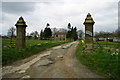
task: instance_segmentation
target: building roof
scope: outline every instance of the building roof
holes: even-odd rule
[[[55,35],[66,35],[68,33],[66,32],[56,32]]]

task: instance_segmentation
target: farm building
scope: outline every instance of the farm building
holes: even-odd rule
[[[66,40],[66,34],[68,33],[64,32],[56,32],[54,36],[54,40]]]
[[[98,39],[94,38],[94,41],[101,41],[114,42],[120,42],[120,38],[116,37],[112,37],[114,38],[96,38]]]

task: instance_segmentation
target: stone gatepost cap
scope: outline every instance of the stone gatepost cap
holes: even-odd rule
[[[16,26],[22,26],[27,27],[26,23],[23,18],[22,16],[21,16],[15,25]]]
[[[93,19],[94,18],[92,18],[90,13],[88,13],[84,23],[82,24],[88,24],[86,23],[90,24],[94,24],[95,23]]]

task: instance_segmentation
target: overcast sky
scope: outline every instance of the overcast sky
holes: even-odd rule
[[[24,19],[25,21],[28,26],[26,29],[28,34],[29,33],[33,31],[37,31],[40,32],[40,30],[45,28],[47,23],[49,23],[51,28],[55,27],[58,28],[67,28],[68,23],[70,23],[73,25],[71,26],[76,26],[79,31],[80,29],[84,31],[84,27],[83,23],[85,19],[87,14],[90,13],[92,16],[95,22],[94,28],[94,32],[102,31],[106,31],[110,32],[116,30],[118,27],[118,1],[120,0],[100,0],[102,1],[94,0],[40,0],[38,3],[38,0],[34,1],[34,2],[31,0],[23,2],[16,2],[13,0],[11,0],[12,2],[9,0],[6,0],[6,3],[5,1],[3,2],[2,0],[2,6],[0,7],[0,11],[2,8],[2,22],[0,19],[0,26],[2,23],[2,31],[0,34],[7,34],[8,29],[13,26],[13,28],[15,24],[21,15]],[[1,6],[1,2],[0,4]]]

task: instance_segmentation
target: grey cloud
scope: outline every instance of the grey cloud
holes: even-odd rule
[[[3,3],[3,6],[2,6],[4,13],[5,14],[1,16],[5,18],[3,19],[6,25],[6,29],[3,30],[4,34],[5,33],[7,32],[7,28],[11,25],[14,25],[19,16],[23,16],[23,17],[28,25],[27,30],[27,32],[29,32],[37,30],[39,32],[40,30],[45,28],[46,24],[46,23],[50,23],[52,25],[49,27],[55,27],[57,28],[62,27],[67,28],[67,24],[70,22],[72,25],[77,27],[79,29],[77,30],[82,29],[84,32],[84,27],[83,23],[85,19],[88,12],[90,12],[92,16],[96,23],[95,22],[94,28],[97,32],[102,30],[109,31],[114,31],[112,30],[116,29],[117,23],[116,24],[117,18],[116,20],[117,14],[117,3],[111,3],[101,4],[99,4],[103,6],[100,6],[96,4],[94,6],[87,4],[81,5],[84,3],[67,3],[55,2],[47,1],[49,2],[33,3],[28,2],[20,3],[21,2],[16,3],[15,1],[15,3],[11,2],[13,3],[7,2],[9,3]],[[29,13],[31,14],[28,14]]]
[[[120,2],[119,0],[118,7],[118,24],[120,28]]]
[[[29,12],[33,12],[35,9],[35,3],[31,2],[3,2],[2,5],[2,11],[6,13],[17,14],[25,13]]]
[[[2,26],[2,14],[0,14],[0,26]],[[0,13],[2,10],[1,5],[2,3],[0,1]],[[0,34],[2,34],[2,27],[0,27]]]

